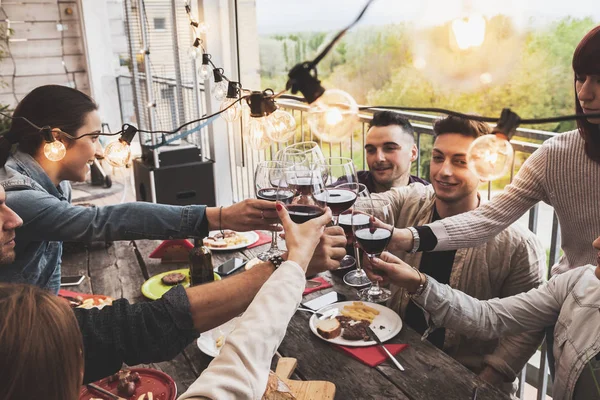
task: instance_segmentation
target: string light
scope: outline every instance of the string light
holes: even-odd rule
[[[215,99],[219,101],[223,100],[227,94],[228,86],[227,82],[223,78],[223,74],[222,76],[223,68],[214,68],[213,71],[214,80],[215,84],[212,90],[212,93]]]
[[[198,69],[198,74],[201,80],[205,80],[209,79],[211,71],[211,68],[209,64],[210,62],[210,58],[211,58],[210,54],[204,53],[202,55],[202,62],[199,68]]]
[[[250,116],[248,124],[247,134],[249,141],[251,147],[256,150],[261,150],[267,148],[270,144],[270,138],[276,134],[275,129],[269,116],[274,113],[277,109],[272,97],[272,91],[253,91],[246,99],[247,103],[250,108]]]
[[[132,140],[137,132],[136,128],[130,125],[128,125],[125,131],[118,140],[112,142],[104,149],[104,156],[109,163],[110,164],[115,167],[122,167],[128,164],[131,158],[131,152],[130,145]]]
[[[237,82],[230,81],[228,85],[227,94],[226,98],[221,105],[220,110],[224,119],[230,122],[234,122],[240,118],[242,113],[242,108],[239,101],[238,101],[240,89],[240,84]]]
[[[512,164],[514,156],[514,151],[509,141],[514,134],[520,122],[520,117],[509,109],[504,109],[497,125],[493,130],[491,134],[481,136],[472,142],[467,152],[467,164],[470,169],[483,180],[489,181],[500,178],[507,174]]]
[[[203,52],[201,44],[202,44],[202,40],[196,37],[193,43],[191,48],[189,50],[188,54],[191,59],[196,60]]]
[[[54,133],[60,134],[61,131],[57,129],[52,130],[46,127],[41,130],[44,138],[46,142],[44,146],[44,153],[45,157],[51,161],[59,161],[65,157],[66,153],[66,149],[63,143],[55,138],[53,134]]]
[[[269,136],[273,141],[281,143],[287,142],[294,135],[296,131],[296,121],[293,115],[288,112],[279,108],[271,114],[268,118],[269,118],[273,128]]]

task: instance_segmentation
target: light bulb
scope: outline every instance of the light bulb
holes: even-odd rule
[[[198,59],[202,54],[202,50],[200,47],[193,46],[189,48],[188,54],[189,58],[194,59]]]
[[[485,39],[486,25],[485,19],[480,15],[473,15],[460,19],[456,19],[451,22],[453,37],[459,49],[464,50],[474,47],[478,47],[482,45]]]
[[[486,134],[473,141],[468,149],[467,156],[468,167],[483,180],[489,181],[505,176],[512,164],[514,153],[512,146],[505,136],[501,134]]]
[[[242,112],[242,108],[237,98],[225,98],[220,107],[221,114],[226,121],[232,122],[238,120],[241,116]]]
[[[248,129],[248,136],[251,147],[256,150],[261,150],[267,148],[270,144],[269,138],[272,134],[273,126],[267,117],[262,117],[258,118],[254,117],[251,117],[249,122]]]
[[[489,85],[497,85],[510,77],[513,68],[519,64],[527,25],[526,14],[521,0],[462,0],[462,7],[454,2],[440,2],[436,0],[425,0],[422,6],[424,16],[415,19],[415,30],[412,34],[414,40],[413,67],[422,72],[424,77],[441,90],[457,90],[461,92],[480,90]],[[429,11],[436,8],[435,16]]]
[[[325,90],[324,94],[312,103],[308,111],[308,123],[313,133],[314,133],[324,141],[334,143],[338,143],[352,135],[359,121],[358,114],[358,106],[355,100],[347,93],[343,91],[335,89]]]
[[[206,34],[210,29],[210,25],[204,22],[200,22],[197,28],[199,33],[204,34]]]
[[[205,80],[209,79],[210,75],[212,71],[211,67],[207,64],[201,64],[201,65],[198,69],[198,74],[201,80]]]
[[[215,83],[214,87],[213,88],[212,93],[214,97],[217,101],[221,101],[226,97],[227,93],[228,85],[226,81],[222,80],[222,81]]]
[[[58,161],[64,158],[66,154],[66,149],[63,143],[57,140],[49,143],[47,142],[44,146],[44,156],[51,161]]]
[[[285,111],[278,109],[267,117],[272,124],[274,129],[271,133],[270,137],[273,141],[282,143],[287,141],[295,134],[296,128],[296,121],[293,115]]]
[[[104,155],[106,159],[112,166],[117,167],[122,167],[128,164],[131,156],[130,145],[124,141],[120,140],[116,140],[107,145],[104,152]]]

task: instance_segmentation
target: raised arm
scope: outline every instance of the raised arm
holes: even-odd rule
[[[284,208],[280,207],[280,215],[286,234],[286,242],[289,252],[289,260],[282,264],[261,289],[228,338],[219,355],[179,399],[190,399],[237,400],[261,398],[266,388],[271,360],[284,336],[289,322],[301,300],[305,283],[304,272],[308,266],[312,254],[319,241],[324,225],[331,220],[331,212],[300,225],[293,224]]]
[[[20,215],[24,222],[19,231],[18,241],[108,241],[142,239],[164,239],[194,237],[205,237],[210,229],[217,229],[221,227],[241,231],[257,229],[272,229],[277,221],[273,202],[251,199],[240,202],[222,209],[206,207],[201,205],[189,206],[175,206],[140,202],[136,202],[100,207],[85,207],[73,205],[41,191],[30,190],[7,191],[7,205]]]
[[[476,247],[488,241],[515,221],[539,201],[550,202],[545,188],[546,170],[546,161],[549,150],[548,146],[543,145],[527,159],[515,177],[512,183],[505,188],[503,192],[487,203],[469,212],[446,218],[418,228],[421,240],[418,251],[441,251],[465,248]],[[408,229],[399,229],[394,234],[390,249],[409,251],[413,248],[413,236]]]
[[[579,268],[569,272],[558,275],[547,283],[535,289],[510,297],[482,301],[471,297],[464,293],[442,284],[429,277],[422,294],[413,297],[413,301],[424,310],[430,326],[429,331],[439,327],[446,327],[466,335],[483,339],[492,339],[534,330],[538,330],[555,324],[564,300],[578,279],[585,273],[590,273],[591,268]],[[406,288],[410,292],[416,291],[423,276],[390,253],[382,253],[382,259],[370,260],[374,267],[384,271],[395,284]],[[370,274],[375,279],[382,279],[376,275]]]

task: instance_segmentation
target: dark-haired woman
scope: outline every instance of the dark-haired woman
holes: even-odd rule
[[[510,185],[491,201],[473,211],[448,218],[412,230],[399,228],[395,233],[389,250],[443,251],[475,247],[488,241],[515,221],[540,200],[553,206],[560,222],[562,247],[564,254],[552,269],[552,275],[565,272],[572,268],[596,262],[596,255],[590,246],[600,230],[600,118],[589,118],[585,120],[578,120],[578,129],[558,135],[548,140],[526,160]],[[600,113],[600,25],[588,33],[577,46],[573,59],[575,99],[576,113]],[[419,247],[413,249],[415,242]]]
[[[164,239],[206,236],[209,229],[227,228],[240,231],[256,229],[273,229],[277,215],[272,202],[257,200],[247,200],[222,209],[202,206],[168,206],[141,202],[90,208],[71,205],[71,181],[84,181],[89,168],[87,163],[94,158],[97,136],[80,136],[101,131],[101,122],[95,102],[82,92],[63,86],[50,85],[37,88],[25,96],[15,109],[10,130],[0,138],[0,178],[0,182],[7,192],[7,203],[23,220],[23,226],[17,230],[15,263],[0,267],[0,281],[33,284],[57,293],[60,285],[60,267],[63,241],[110,241],[148,238]],[[41,132],[19,117],[23,117],[40,127],[50,127],[55,138],[66,146],[66,156],[59,161],[50,161],[44,154],[44,139]],[[74,140],[67,138],[61,131],[80,139]],[[17,150],[11,154],[11,149],[15,144]]]

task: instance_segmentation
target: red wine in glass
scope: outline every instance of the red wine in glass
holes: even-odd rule
[[[301,224],[310,220],[318,217],[324,214],[325,210],[318,206],[314,205],[292,204],[286,205],[289,215],[294,223]]]
[[[392,232],[386,229],[378,228],[373,229],[367,227],[355,231],[354,234],[355,239],[359,245],[367,254],[370,258],[380,255],[386,248],[392,236]]]
[[[264,200],[270,201],[274,201],[278,200],[282,202],[286,202],[293,198],[294,192],[290,190],[279,189],[274,187],[272,188],[265,188],[258,190],[257,194],[257,198]]]
[[[315,194],[315,198],[326,203],[331,210],[333,215],[335,216],[339,215],[343,212],[351,208],[357,198],[357,193],[350,190],[333,188],[328,188],[319,194]]]

